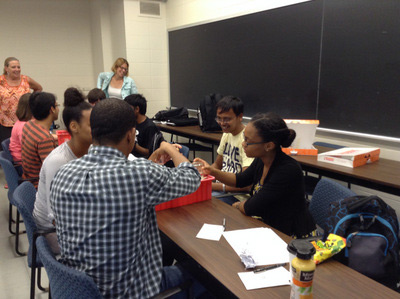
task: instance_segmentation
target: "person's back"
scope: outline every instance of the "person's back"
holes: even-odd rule
[[[32,93],[28,93],[21,96],[19,100],[17,108],[16,113],[18,120],[14,125],[11,134],[10,141],[9,150],[13,158],[14,163],[21,164],[22,138],[22,132],[23,128],[27,121],[28,121],[32,118],[32,114],[29,107],[29,98]]]
[[[17,164],[21,164],[22,162],[21,152],[22,150],[22,132],[23,128],[26,123],[26,121],[22,121],[18,120],[14,125],[11,133],[9,149],[13,159],[13,162]]]
[[[44,230],[48,230],[54,228],[54,216],[50,204],[50,185],[56,173],[61,166],[69,162],[86,154],[91,143],[90,116],[92,106],[84,100],[84,97],[78,89],[71,87],[64,92],[64,100],[63,121],[69,134],[71,135],[71,139],[63,143],[52,151],[46,158],[43,163],[40,171],[38,188],[33,213],[34,219],[39,229]],[[45,235],[54,253],[58,254],[60,251],[55,233]]]
[[[57,142],[50,133],[49,129],[53,121],[57,119],[59,111],[54,95],[44,92],[39,92],[31,94],[29,101],[30,108],[35,119],[28,122],[24,125],[22,135],[22,158],[23,178],[31,180],[31,181],[37,189],[40,169],[44,160],[53,149],[57,146]]]
[[[61,262],[86,273],[92,277],[105,297],[110,298],[147,298],[156,294],[160,287],[162,269],[161,246],[154,206],[160,203],[194,192],[200,184],[200,176],[190,163],[178,163],[188,161],[171,145],[164,142],[160,151],[166,147],[179,167],[171,169],[144,159],[130,161],[126,158],[132,149],[135,136],[133,111],[126,102],[110,99],[99,102],[94,108],[91,117],[91,125],[94,145],[90,148],[88,154],[63,166],[54,178],[51,190],[51,204],[55,215],[57,232],[61,249]],[[106,146],[108,130],[126,132],[117,146]],[[109,127],[103,127],[105,117]],[[125,131],[132,126],[133,130]],[[108,136],[115,134],[111,131]]]

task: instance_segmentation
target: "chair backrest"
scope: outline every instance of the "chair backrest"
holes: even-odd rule
[[[149,149],[149,153],[150,155],[157,149],[158,149],[161,143],[164,139],[162,133],[160,132],[156,132],[152,139],[151,146]]]
[[[3,151],[1,152],[0,153],[0,164],[3,169],[8,186],[8,197],[11,203],[11,204],[15,205],[13,198],[13,194],[18,186],[20,178],[14,166],[10,160],[6,158],[7,154]]]
[[[356,195],[353,191],[329,179],[323,178],[317,184],[312,197],[310,204],[309,209],[316,223],[325,230],[325,224],[329,213],[329,209],[330,203],[335,202],[341,199]]]
[[[8,139],[3,140],[1,143],[2,148],[5,153],[5,156],[4,157],[10,161],[13,162],[13,159],[11,154],[9,150],[10,140],[10,138],[6,138]]]
[[[39,236],[36,241],[37,252],[46,270],[49,279],[51,296],[53,298],[63,299],[76,298],[92,298],[90,299],[103,298],[97,286],[91,277],[84,273],[64,265],[56,260],[44,236]]]
[[[37,232],[37,227],[33,217],[33,213],[34,205],[36,197],[36,190],[32,183],[25,181],[16,188],[13,195],[14,201],[17,208],[20,214],[22,215],[26,229],[27,234],[30,247],[32,246],[33,235],[36,230]]]

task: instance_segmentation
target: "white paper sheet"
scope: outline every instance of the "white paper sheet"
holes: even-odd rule
[[[238,230],[224,232],[223,235],[228,242],[239,256],[243,253],[252,256],[257,266],[265,265],[269,265],[289,262],[289,255],[287,249],[287,245],[273,230],[263,227],[265,228],[257,228]]]
[[[211,240],[218,241],[219,241],[224,230],[224,226],[220,225],[207,224],[205,222],[196,237],[198,238]]]
[[[266,271],[255,273],[253,271],[247,272],[242,272],[238,273],[238,274],[244,285],[247,290],[251,290],[256,289],[270,287],[285,285],[290,285],[290,272],[282,267]]]

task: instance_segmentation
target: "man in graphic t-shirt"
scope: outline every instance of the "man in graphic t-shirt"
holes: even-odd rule
[[[245,127],[242,122],[244,107],[243,103],[238,97],[230,96],[225,96],[216,104],[217,112],[217,116],[216,120],[222,128],[223,134],[217,152],[217,157],[212,166],[223,171],[235,173],[241,172],[247,168],[253,161],[253,158],[248,158],[243,150],[242,143],[244,141],[243,132]],[[222,197],[222,195],[228,192],[246,192],[250,190],[250,187],[240,188],[231,187],[219,182],[215,182],[212,184],[213,196],[218,196],[224,201],[230,204],[237,200],[232,197]],[[197,157],[195,160],[204,163],[208,163]]]

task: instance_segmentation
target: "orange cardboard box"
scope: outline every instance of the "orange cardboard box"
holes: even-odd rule
[[[353,168],[361,166],[379,160],[380,150],[379,148],[343,148],[335,150],[319,154],[317,160],[329,163],[334,164],[340,165]]]

